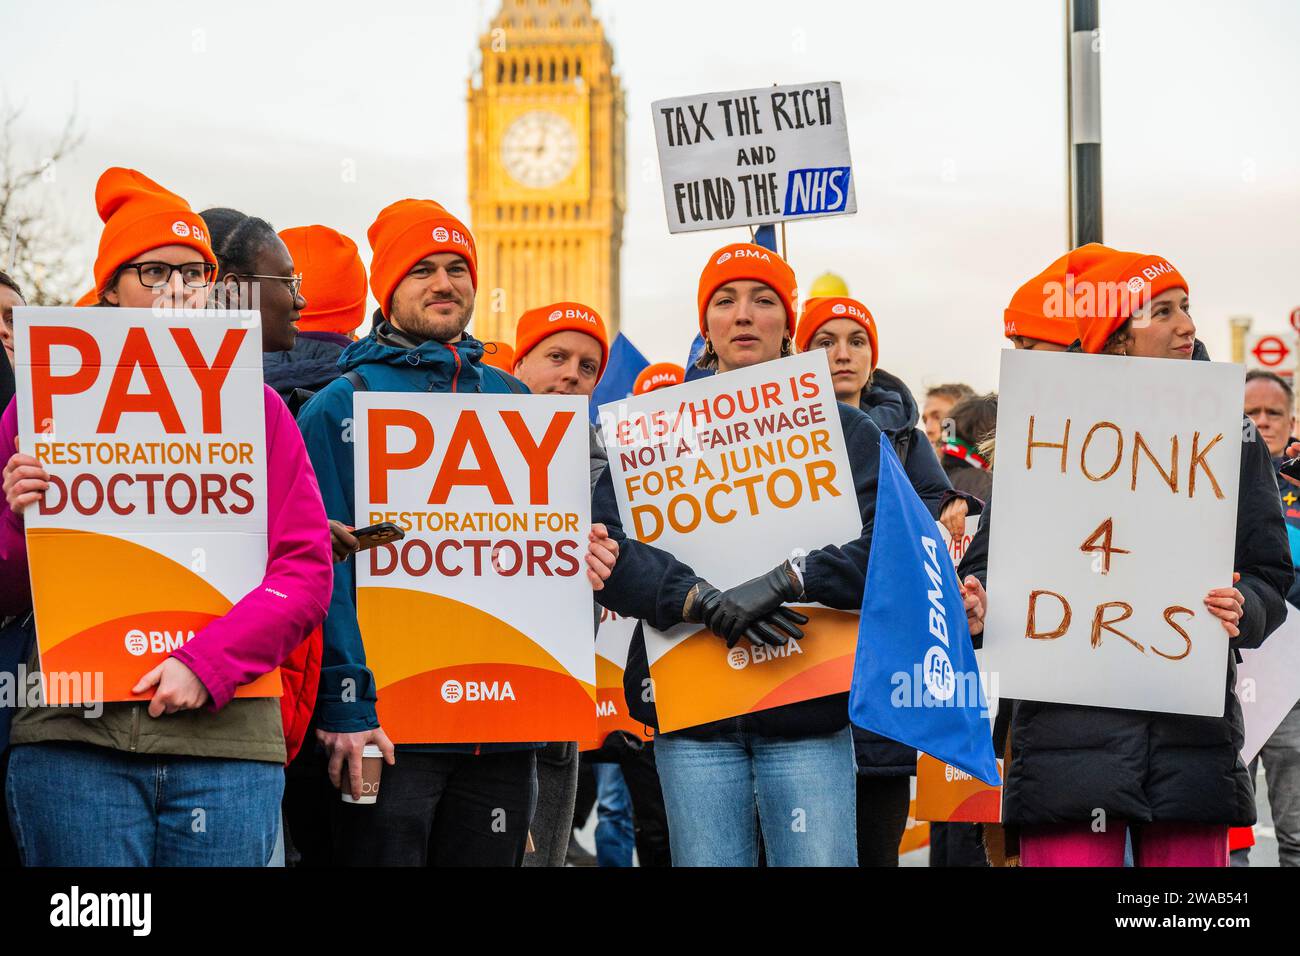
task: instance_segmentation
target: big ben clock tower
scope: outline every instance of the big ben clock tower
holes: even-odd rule
[[[625,205],[625,116],[623,90],[613,71],[613,52],[587,0],[506,0],[480,42],[481,64],[469,85],[469,190],[480,277],[472,332],[480,339],[513,341],[516,322],[524,310],[561,300],[576,300],[595,307],[608,323],[611,340],[619,329],[621,232]]]

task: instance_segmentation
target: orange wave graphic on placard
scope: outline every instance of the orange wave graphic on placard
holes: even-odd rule
[[[367,663],[375,678],[380,722],[394,743],[504,742],[587,739],[595,734],[596,686],[572,676],[556,658],[525,634],[483,610],[443,596],[396,588],[358,587],[358,619],[366,648]],[[459,697],[448,701],[442,690],[448,681],[460,684]],[[512,698],[504,698],[506,681]]]
[[[644,740],[651,740],[644,725],[630,716],[624,692],[623,681],[624,669],[606,658],[596,655],[596,673],[597,681],[596,692],[597,724],[595,737],[578,742],[581,751],[595,750],[602,746],[609,734],[622,730]]]
[[[651,666],[660,731],[667,732],[800,701],[848,691],[858,631],[858,615],[824,608],[799,607],[811,619],[798,646],[803,653],[769,658],[767,649],[752,650],[744,639],[730,653],[718,637],[706,629],[684,640]],[[734,667],[728,662],[739,651],[748,656],[743,666]],[[756,654],[768,658],[756,661]]]
[[[147,699],[153,694],[133,695],[130,689],[188,635],[228,612],[233,604],[206,580],[182,564],[143,545],[109,535],[63,529],[36,529],[27,531],[27,547],[42,669],[47,674],[102,673],[101,693],[92,693],[88,687],[73,691],[67,682],[57,679],[47,681],[47,703],[54,704]],[[278,668],[235,691],[238,697],[280,696],[282,690]],[[127,646],[142,647],[141,653],[132,653]]]
[[[978,822],[991,823],[1000,821],[1001,788],[989,786],[976,778],[948,779],[947,764],[926,754],[919,754],[918,758],[916,812],[917,818],[938,822]]]
[[[377,709],[380,724],[394,743],[473,743],[522,742],[581,739],[595,733],[595,702],[583,684],[564,672],[507,663],[476,663],[426,671],[380,688]]]

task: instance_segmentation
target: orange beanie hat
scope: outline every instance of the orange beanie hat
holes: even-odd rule
[[[574,331],[589,335],[600,344],[602,353],[598,377],[602,374],[607,363],[609,350],[607,334],[604,322],[594,309],[576,302],[560,302],[526,312],[519,320],[516,331],[515,358],[516,363],[546,338],[559,332]]]
[[[104,225],[94,266],[95,289],[97,293],[105,290],[120,266],[149,250],[170,245],[188,246],[198,252],[205,261],[217,266],[206,225],[185,200],[133,169],[114,167],[106,170],[98,179],[95,195],[96,207]]]
[[[1078,337],[1071,309],[1063,306],[1063,297],[1067,284],[1067,266],[1071,256],[1077,254],[1076,264],[1087,269],[1087,263],[1099,260],[1112,251],[1098,244],[1090,244],[1059,258],[1017,290],[1004,312],[1004,333],[1006,337],[1019,336],[1070,346]]]
[[[515,363],[515,351],[508,343],[496,341],[484,342],[485,348],[482,363],[511,374]]]
[[[302,294],[308,304],[297,325],[300,331],[332,332],[346,335],[355,331],[364,320],[367,290],[365,269],[360,259],[356,244],[348,237],[324,225],[312,225],[283,230],[279,235],[286,245],[294,262],[294,268],[303,275]]]
[[[1072,278],[1072,289],[1069,295],[1076,326],[1083,352],[1100,353],[1110,336],[1138,311],[1147,307],[1152,299],[1173,287],[1188,290],[1188,283],[1175,267],[1161,256],[1113,250],[1096,244],[1090,244],[1070,253],[1066,271]]]
[[[640,372],[635,381],[632,395],[642,395],[663,388],[671,387],[680,384],[684,381],[685,371],[682,366],[671,363],[656,363],[648,366]]]
[[[410,269],[425,256],[441,253],[456,253],[464,258],[469,268],[472,283],[477,289],[477,257],[473,238],[466,226],[433,200],[404,199],[389,205],[381,211],[367,233],[372,252],[370,286],[384,316],[388,317],[391,295]]]
[[[809,343],[822,325],[835,319],[848,319],[860,325],[867,333],[872,353],[871,370],[879,365],[878,334],[874,319],[864,304],[852,298],[835,296],[809,299],[804,304],[804,311],[798,325],[795,340],[798,351],[806,351]]]
[[[743,279],[761,282],[771,287],[786,308],[788,332],[792,338],[795,333],[797,292],[795,274],[789,265],[775,252],[751,243],[735,243],[715,251],[701,274],[698,291],[698,307],[701,333],[707,336],[706,315],[708,304],[714,292],[727,282]]]

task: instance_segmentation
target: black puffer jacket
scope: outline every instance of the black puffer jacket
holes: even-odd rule
[[[1003,804],[1004,822],[1018,825],[1094,821],[1096,809],[1104,810],[1108,818],[1138,822],[1182,822],[1250,826],[1256,819],[1253,787],[1239,754],[1244,738],[1242,713],[1235,693],[1236,659],[1232,654],[1225,675],[1225,716],[1207,717],[1027,701],[1001,701],[995,745],[1004,753],[1006,726],[1010,729],[1011,760],[1005,775]],[[1234,650],[1258,647],[1285,617],[1284,597],[1291,584],[1293,571],[1272,468],[1264,442],[1245,442],[1242,446],[1234,567],[1242,576],[1237,586],[1246,599],[1239,637],[1230,642]],[[987,580],[988,530],[993,519],[991,505],[982,515],[980,528],[958,572]]]
[[[621,615],[638,618],[624,675],[624,687],[630,715],[657,730],[657,717],[653,701],[645,701],[642,690],[649,676],[642,621],[663,631],[682,622],[685,599],[693,586],[703,580],[691,568],[659,548],[627,538],[623,531],[610,472],[606,470],[597,483],[593,498],[592,521],[605,523],[620,549],[618,560],[604,588],[595,594],[599,604]],[[862,523],[855,537],[842,547],[832,545],[809,552],[804,563],[804,583],[806,599],[832,608],[860,610],[871,543],[879,468],[879,431],[869,417],[848,405],[838,405]],[[841,729],[848,724],[847,695],[843,693],[778,707],[673,732],[692,739],[715,739],[738,732],[785,738],[825,735]],[[718,653],[725,653],[723,642],[718,642]]]
[[[913,488],[933,517],[938,518],[950,484],[927,436],[918,428],[920,409],[906,384],[883,369],[876,369],[867,388],[863,391],[859,406],[888,437]],[[862,776],[910,776],[916,773],[916,750],[890,739],[854,726],[853,732],[858,772]]]

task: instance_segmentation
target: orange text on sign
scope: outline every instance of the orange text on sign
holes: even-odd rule
[[[37,326],[30,329],[31,370],[33,419],[38,433],[52,429],[54,397],[85,393],[96,384],[105,367],[99,344],[91,333],[77,327]],[[186,432],[145,327],[133,327],[127,332],[120,355],[109,367],[113,372],[96,431],[100,433],[116,433],[124,413],[155,414],[169,435]],[[248,329],[228,329],[211,364],[204,358],[190,328],[182,327],[167,330],[187,365],[201,396],[202,432],[210,434],[222,432],[221,390]],[[81,361],[70,371],[63,371],[70,366],[51,365],[51,350],[58,345],[76,350]],[[137,369],[145,382],[145,391],[132,394],[129,390]]]
[[[419,469],[430,461],[435,451],[436,439],[433,424],[418,411],[392,408],[373,408],[368,411],[367,421],[370,439],[368,462],[371,501],[375,504],[389,503],[389,479],[393,472]],[[427,500],[430,505],[445,505],[453,489],[478,486],[486,489],[496,505],[510,505],[515,503],[477,411],[466,410],[460,413],[453,428]],[[529,479],[529,505],[549,504],[549,466],[574,416],[573,412],[556,412],[539,442],[535,440],[518,411],[505,410],[497,412],[528,469]],[[476,467],[463,467],[466,451],[472,452]],[[406,432],[405,441],[394,440],[394,432]],[[412,445],[406,452],[392,449]]]

